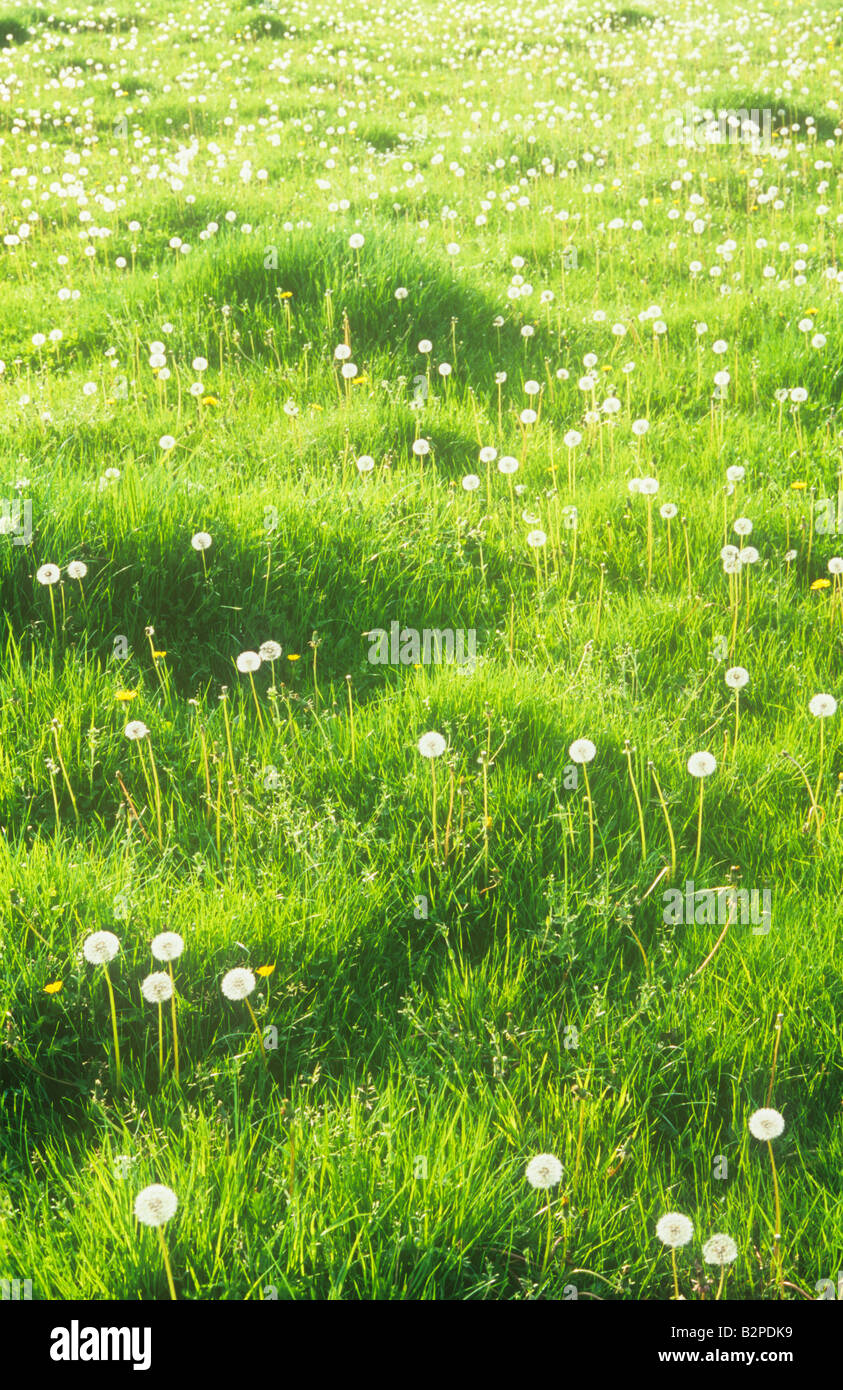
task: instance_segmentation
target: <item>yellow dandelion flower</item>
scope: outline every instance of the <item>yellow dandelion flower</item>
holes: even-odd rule
[[[810,586],[811,590],[821,590],[830,587],[831,581],[827,578],[821,577],[814,581]]]
[[[287,659],[289,661],[296,661],[300,659],[300,654],[294,654],[290,653],[292,654],[288,654]]]
[[[806,487],[806,481],[795,481],[791,483],[791,490],[804,490]]]
[[[167,653],[166,651],[159,651],[153,650],[152,655],[154,659],[161,659],[166,657]]]
[[[115,699],[122,702],[127,702],[136,698],[139,692],[135,690],[121,690],[115,693]]]
[[[202,396],[202,404],[208,406],[215,406],[220,404],[219,399],[213,395]]]
[[[275,968],[275,964],[274,964],[257,967],[255,973],[260,976],[267,977],[272,974]]]
[[[290,299],[293,297],[292,292],[284,291],[279,294],[279,299],[284,300]]]
[[[54,995],[61,991],[64,983],[60,980],[49,983],[50,984],[44,987],[44,992],[50,995]]]

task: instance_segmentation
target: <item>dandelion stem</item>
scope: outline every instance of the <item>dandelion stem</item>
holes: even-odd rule
[[[158,1005],[158,1045],[159,1067],[159,1085],[163,1074],[163,1015],[162,1004],[159,998]]]
[[[346,676],[348,699],[351,748],[351,757],[353,762],[355,756],[355,733],[353,709],[351,681],[351,676]]]
[[[56,756],[63,775],[64,780],[70,796],[74,811],[76,820],[78,821],[79,815],[77,803],[60,748],[58,733],[58,729],[54,721],[52,728],[56,751]]]
[[[453,767],[449,767],[449,802],[445,828],[444,851],[444,856],[443,863],[447,864],[454,806],[455,790],[455,777]]]
[[[592,866],[594,858],[594,821],[593,804],[591,795],[590,786],[586,764],[582,763],[589,822],[589,840],[590,850],[589,865]]]
[[[823,775],[824,749],[824,721],[822,718],[818,721],[820,726],[819,732],[820,736],[819,769],[814,795],[816,802],[819,803],[820,792]]]
[[[739,690],[736,690],[735,695],[735,725],[734,752],[736,753],[738,744],[739,728]]]
[[[600,578],[598,598],[596,619],[594,641],[597,642],[599,638],[600,626],[601,621],[605,574],[606,568],[605,564],[601,563],[600,568]]]
[[[122,1081],[122,1073],[119,1044],[117,1028],[116,1009],[114,994],[107,963],[104,966],[104,972],[109,994],[115,1054],[115,1061],[118,1087]]]
[[[258,718],[260,728],[262,733],[265,731],[259,703],[256,690],[253,673],[250,670],[249,676],[254,702]]]
[[[696,855],[692,877],[696,874],[700,858],[701,852],[702,823],[703,815],[704,779],[700,776],[698,823],[697,838]]]
[[[547,1210],[548,1220],[546,1245],[543,1263],[543,1273],[547,1271],[549,1265],[552,1252],[552,1238],[553,1232],[552,1205],[550,1197],[548,1195]]]
[[[257,1019],[248,997],[244,997],[244,1001],[251,1017],[257,1034],[263,1061],[266,1068],[269,1066],[262,1035]]]
[[[168,1254],[164,1238],[162,1228],[158,1225],[157,1232],[162,1255],[164,1261],[171,1301],[177,1301],[177,1298]]]
[[[163,851],[163,833],[162,822],[161,793],[159,780],[151,742],[148,742],[148,748],[151,767],[153,776],[155,792],[156,819],[157,825],[159,845]]]
[[[772,1095],[779,1047],[783,1021],[783,1013],[778,1013],[775,1025],[776,1034],[772,1059],[770,1080],[765,1105],[770,1108]]]
[[[648,762],[665,820],[671,849],[671,857],[670,874],[671,878],[675,877],[677,858],[676,843],[666,803],[652,761]]]
[[[173,1032],[174,1052],[174,1071],[176,1084],[179,1085],[179,1056],[177,1028],[176,993],[175,989],[172,962],[171,960],[168,965],[171,982],[173,985],[173,991],[171,995],[171,1007]]]
[[[691,563],[688,530],[686,518],[683,516],[681,519],[683,534],[685,553],[688,585],[688,596],[690,600],[693,596]]]
[[[430,761],[432,781],[432,818],[434,849],[434,857],[438,860],[438,839],[437,816],[437,788],[435,770],[435,758],[431,758]]]
[[[774,1237],[774,1264],[777,1266],[780,1290],[783,1297],[783,1276],[781,1242],[781,1210],[779,1186],[771,1141],[768,1138],[767,1142],[771,1165],[774,1189],[775,1224]]]
[[[642,861],[646,859],[647,847],[642,805],[635,779],[632,766],[630,742],[626,740],[624,749],[627,760],[629,776],[636,804],[640,831],[642,855]]]
[[[678,1276],[677,1268],[675,1247],[671,1246],[671,1254],[673,1275],[674,1287],[674,1297],[677,1302],[679,1299]]]

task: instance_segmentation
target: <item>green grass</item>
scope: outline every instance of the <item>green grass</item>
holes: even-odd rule
[[[35,1299],[169,1297],[156,1236],[133,1219],[134,1196],[151,1182],[172,1186],[180,1204],[165,1233],[179,1299],[670,1299],[674,1278],[654,1224],[668,1210],[690,1215],[696,1236],[678,1255],[680,1293],[714,1299],[719,1272],[700,1252],[714,1230],[738,1242],[726,1299],[805,1299],[843,1266],[840,878],[843,867],[841,715],[819,722],[807,703],[839,688],[843,603],[827,566],[843,542],[817,528],[820,500],[838,493],[842,351],[838,265],[837,17],[831,6],[762,14],[735,39],[736,7],[661,5],[656,12],[575,5],[521,27],[509,13],[426,4],[383,21],[322,3],[169,12],[154,1],[63,16],[12,4],[0,19],[4,188],[0,232],[26,239],[0,244],[0,495],[31,504],[31,543],[0,535],[0,1276],[32,1280]],[[773,107],[774,150],[671,148],[663,126],[689,100],[703,109]],[[772,928],[663,920],[663,893],[688,881],[772,892]],[[477,669],[372,664],[369,632],[404,627],[476,631]],[[168,929],[187,942],[175,967],[181,1075],[176,1086],[168,1006],[160,1077],[156,1010],[140,996],[153,936]],[[773,1262],[774,1200],[769,1157],[746,1123],[769,1103],[787,1122],[774,1150],[782,1203],[782,1281]],[[81,945],[99,930],[115,931],[122,949],[110,966],[123,1075],[116,1072],[108,988]],[[267,967],[250,999],[268,1048],[266,1063],[244,1004],[224,998],[219,982],[234,966]],[[740,516],[759,555],[731,587],[719,555]],[[564,1164],[550,1199],[525,1181],[527,1160],[544,1151]],[[712,752],[696,869],[699,785],[685,765],[696,750]],[[270,639],[284,650],[249,681],[234,660]],[[444,735],[433,804],[432,766],[416,747],[426,730]],[[727,666],[746,666],[737,745]],[[594,741],[587,786],[573,775],[569,745]],[[513,476],[477,459],[484,446],[520,461]],[[648,539],[648,501],[628,481],[658,477]],[[358,376],[346,384],[334,349],[347,341]],[[612,395],[619,408],[599,425],[583,413]],[[165,343],[169,379],[148,365],[154,341]],[[785,56],[810,65],[784,90]],[[42,564],[62,566],[55,587],[37,582]],[[594,354],[595,398],[577,384]],[[713,400],[715,371],[730,372],[726,398]],[[145,723],[148,740],[126,739],[127,719]],[[798,410],[776,390],[806,389]],[[726,468],[746,469],[727,494]]]

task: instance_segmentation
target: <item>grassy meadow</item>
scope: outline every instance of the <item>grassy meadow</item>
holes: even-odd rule
[[[498,6],[476,0],[400,5],[133,2],[35,8],[2,0],[0,62],[0,1277],[32,1281],[32,1299],[229,1300],[799,1300],[835,1297],[843,1261],[843,1093],[840,883],[843,866],[843,531],[841,87],[843,27],[833,4],[657,0],[645,10],[579,3]],[[475,635],[473,660],[425,660],[424,631]],[[135,1219],[138,1194],[159,1183],[177,1195],[175,1215]],[[164,932],[184,941],[175,960],[150,952]],[[732,886],[772,905],[753,921]],[[722,1264],[707,1241],[717,1232],[735,1243]]]

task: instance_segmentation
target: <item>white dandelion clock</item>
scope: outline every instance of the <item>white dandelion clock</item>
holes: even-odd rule
[[[120,941],[116,935],[108,931],[101,931],[88,935],[83,944],[83,953],[86,960],[93,964],[106,964],[116,957],[120,949]]]
[[[176,1084],[179,1085],[179,1050],[177,1024],[176,994],[172,962],[180,957],[184,949],[184,939],[176,932],[162,932],[153,938],[150,948],[154,958],[168,965],[168,973],[158,972],[152,974],[143,982],[142,989],[144,996],[152,1002],[162,1002],[169,997],[171,1004],[171,1015],[173,1031],[174,1057],[174,1076]],[[159,1080],[163,1069],[163,1029],[161,1011],[159,1007]],[[153,1000],[146,991],[146,985],[158,992],[165,990],[165,983],[169,988],[169,993],[163,993],[159,999]],[[154,985],[149,986],[149,981],[155,981]]]
[[[445,750],[447,745],[444,737],[437,732],[432,731],[423,735],[418,741],[418,750],[423,757],[430,759],[439,757]]]
[[[259,669],[262,663],[259,653],[252,651],[244,651],[237,656],[236,661],[236,666],[238,671],[242,673],[253,673]]]
[[[191,539],[191,545],[197,551],[201,552],[206,550],[212,545],[212,539],[211,534],[201,531],[194,534]]]
[[[596,754],[596,747],[591,740],[583,737],[572,742],[568,751],[572,761],[583,768],[584,787],[589,827],[589,865],[593,865],[595,842],[595,821],[593,804],[588,773],[588,765],[594,758]]]
[[[702,1254],[704,1262],[720,1267],[720,1277],[715,1302],[721,1298],[728,1266],[738,1257],[738,1246],[731,1236],[725,1233],[718,1232],[711,1235],[702,1247]]]
[[[732,1237],[724,1233],[714,1233],[705,1243],[702,1248],[702,1256],[706,1263],[724,1266],[732,1262],[736,1259],[738,1252],[737,1244]]]
[[[770,1161],[774,1192],[774,1262],[777,1266],[780,1295],[784,1296],[781,1239],[781,1205],[778,1178],[772,1145],[772,1140],[781,1136],[785,1127],[784,1117],[776,1109],[765,1107],[753,1112],[749,1117],[748,1124],[751,1135],[761,1142],[766,1142]]]
[[[108,968],[109,962],[115,958],[120,948],[120,940],[110,931],[101,931],[88,935],[83,944],[83,954],[89,963],[103,966],[109,997],[113,1036],[116,1074],[118,1087],[121,1085],[122,1073],[117,1024],[115,998]]]
[[[436,770],[436,760],[445,752],[447,745],[446,740],[443,735],[435,731],[429,731],[421,736],[417,744],[418,751],[429,763],[431,771],[432,793],[432,821],[434,852],[434,857],[438,859],[437,789]]]
[[[694,1232],[693,1222],[683,1214],[675,1212],[669,1212],[660,1217],[656,1225],[656,1235],[663,1244],[672,1248],[677,1248],[683,1246],[692,1240]]]
[[[221,985],[221,989],[224,996],[231,1001],[242,1001],[245,1005],[251,1018],[257,1036],[264,1065],[268,1068],[268,1061],[260,1027],[248,996],[256,989],[256,977],[252,971],[244,967],[236,967],[224,975]]]
[[[835,714],[838,706],[835,698],[829,694],[821,693],[812,697],[808,704],[809,712],[816,718],[824,718],[829,717]]]
[[[778,1137],[783,1133],[785,1126],[784,1118],[781,1113],[771,1108],[762,1108],[755,1111],[749,1118],[748,1125],[751,1134],[760,1141],[768,1142]]]
[[[141,982],[141,990],[143,997],[147,1002],[158,1005],[158,1040],[159,1084],[163,1075],[163,1003],[169,1000],[174,1001],[174,986],[171,974],[162,971],[151,973]],[[175,1037],[175,1009],[173,1009],[174,1039]]]
[[[260,667],[262,663],[262,657],[258,652],[247,650],[239,654],[235,661],[236,669],[242,674],[248,674],[251,690],[261,732],[264,732],[264,725],[260,705],[254,680],[254,674]]]
[[[173,985],[169,975],[165,972],[153,972],[142,981],[141,990],[144,998],[147,1002],[160,1004],[170,999],[173,993]]]
[[[705,779],[716,770],[716,761],[712,754],[705,751],[693,753],[689,758],[687,764],[687,769],[691,776],[699,780],[699,800],[696,856],[694,866],[694,875],[699,863],[701,852],[703,813],[704,787]]]
[[[819,754],[819,766],[816,785],[811,795],[812,803],[810,815],[814,817],[817,833],[819,837],[822,816],[820,812],[819,805],[824,769],[825,719],[831,717],[836,713],[838,706],[836,698],[827,693],[818,693],[811,698],[808,705],[809,712],[815,718],[819,720],[820,745]]]
[[[684,1214],[676,1212],[668,1212],[658,1219],[656,1226],[656,1235],[663,1245],[670,1249],[672,1266],[674,1289],[674,1300],[680,1299],[676,1258],[676,1250],[689,1243],[693,1237],[694,1231],[693,1222]]]
[[[228,972],[223,978],[221,985],[222,992],[226,998],[234,1001],[245,1000],[254,990],[256,986],[256,979],[252,971],[243,967],[237,967]]]
[[[694,778],[703,778],[712,774],[716,769],[716,760],[709,752],[698,752],[691,755],[687,763],[687,770]]]
[[[574,763],[583,764],[591,762],[594,758],[596,754],[596,747],[591,740],[584,738],[573,741],[569,748],[569,755]]]
[[[530,1159],[526,1167],[525,1176],[530,1186],[536,1189],[547,1190],[559,1184],[563,1175],[563,1166],[557,1157],[552,1154],[540,1154]]]
[[[69,578],[78,581],[84,579],[88,571],[87,565],[81,561],[74,561],[67,565],[67,573]]]
[[[59,566],[51,563],[47,563],[38,568],[36,572],[36,579],[38,583],[44,586],[51,586],[59,581],[61,574]]]
[[[563,1167],[559,1159],[553,1154],[544,1153],[532,1157],[526,1165],[525,1176],[531,1187],[539,1191],[548,1191],[559,1184],[563,1175]],[[543,1267],[546,1271],[550,1261],[553,1245],[553,1212],[551,1200],[547,1201],[547,1232]]]
[[[178,1200],[175,1192],[170,1188],[161,1184],[154,1184],[145,1188],[137,1195],[134,1205],[134,1215],[141,1224],[156,1229],[165,1267],[171,1301],[176,1301],[176,1293],[168,1254],[162,1228],[175,1214],[178,1207]]]
[[[145,1188],[137,1195],[134,1206],[135,1216],[141,1223],[150,1227],[161,1227],[173,1217],[178,1207],[178,1201],[175,1191],[161,1184],[154,1184]]]
[[[125,737],[131,741],[137,741],[146,738],[150,732],[148,728],[141,720],[130,721],[125,727],[124,732]]]
[[[170,962],[179,958],[184,950],[184,939],[176,932],[163,932],[153,938],[150,949],[155,959],[164,962]]]

